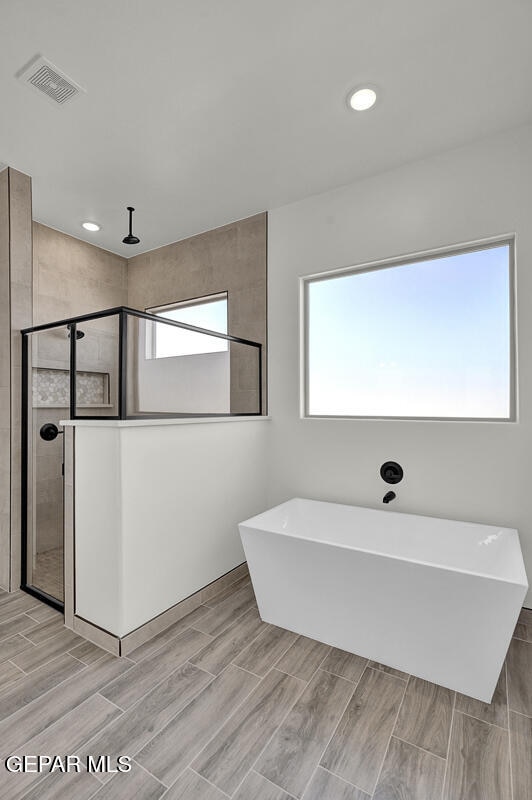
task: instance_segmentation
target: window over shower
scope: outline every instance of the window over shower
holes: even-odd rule
[[[408,258],[327,273],[303,279],[304,305],[304,415],[312,417],[347,417],[465,419],[511,421],[515,419],[515,376],[513,290],[513,239],[503,239],[478,246],[442,251],[422,257]]]
[[[153,325],[147,330],[147,358],[164,358],[227,351],[228,347],[227,340],[210,337],[183,329],[176,333],[176,329],[169,326]],[[228,303],[227,292],[217,294],[189,300],[161,307],[146,309],[150,313],[179,322],[217,332],[227,334]]]

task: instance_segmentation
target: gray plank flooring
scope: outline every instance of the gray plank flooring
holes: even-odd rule
[[[250,642],[265,628],[266,624],[261,621],[257,610],[250,609],[232,625],[227,628],[208,644],[195,656],[190,660],[196,665],[205,670],[217,675],[231,663]]]
[[[231,665],[225,670],[181,712],[156,735],[138,754],[137,759],[148,771],[169,786],[203,749],[223,723],[259,683],[259,679],[235,666]]]
[[[202,648],[209,637],[192,629],[188,629],[169,641],[152,655],[134,666],[128,673],[119,677],[100,692],[123,710],[129,708],[157,683],[165,678],[192,655]]]
[[[277,664],[278,669],[302,680],[308,681],[313,675],[315,671],[330,652],[331,648],[321,643],[303,636],[299,636],[292,646],[291,646]]]
[[[346,679],[357,683],[368,663],[367,659],[361,657],[333,647],[329,654],[322,663],[321,668],[333,674]]]
[[[187,662],[176,670],[94,738],[88,742],[78,754],[84,758],[94,753],[105,754],[115,757],[125,753],[133,756],[159,731],[179,713],[207,684],[213,680],[212,676]]]
[[[235,659],[233,663],[261,677],[273,666],[296,640],[297,635],[292,632],[270,625],[262,631],[252,643]]]
[[[412,676],[409,681],[394,732],[395,736],[445,759],[447,753],[451,724],[454,699],[453,691]]]
[[[315,767],[326,747],[354,691],[354,687],[351,682],[322,670],[318,670],[262,755],[255,767],[258,772],[294,796],[301,797],[314,771]]]
[[[511,800],[509,754],[509,732],[456,711],[453,721],[443,800],[456,800],[456,798],[471,800]],[[518,795],[519,800],[525,799]]]
[[[0,664],[0,690],[14,683],[24,677],[24,672],[9,661]]]
[[[221,792],[215,787],[190,769],[187,769],[177,780],[164,796],[164,800],[226,800],[227,796]],[[246,800],[250,800],[254,795],[250,795]]]
[[[509,716],[511,751],[511,766],[514,800],[530,800],[532,796],[532,718],[510,711]]]
[[[191,765],[198,773],[229,795],[233,794],[247,774],[295,701],[301,693],[304,683],[298,679],[277,670],[272,669],[249,696],[246,703],[232,715]]]
[[[291,796],[277,786],[270,782],[262,776],[251,770],[248,774],[237,792],[234,796],[235,800],[292,800]]]
[[[0,800],[186,800],[382,800],[532,800],[532,611],[523,609],[491,704],[482,703],[365,659],[261,622],[248,581],[242,578],[121,660],[65,630],[61,615],[21,592],[0,593],[0,754],[71,753],[81,757],[129,755],[134,759],[131,773],[8,773],[5,769],[0,788]]]
[[[308,787],[303,796],[303,800],[368,800],[371,796],[336,776],[321,767],[318,767]]]
[[[408,674],[392,667],[374,661],[370,661],[369,666],[375,669],[383,672],[387,674],[407,680],[408,678]]]
[[[256,605],[253,591],[251,585],[247,584],[242,588],[219,603],[196,622],[194,627],[198,630],[210,635],[215,636],[227,628],[227,626],[244,613]]]
[[[373,793],[381,767],[397,717],[406,687],[406,682],[381,671],[368,668],[364,673],[330,743],[321,761],[321,765],[369,794]]]
[[[532,643],[513,638],[511,642],[507,658],[509,707],[513,710],[532,717],[532,682],[529,678],[532,674]]]
[[[428,798],[440,798],[442,790],[445,770],[445,760],[400,740],[392,736],[380,775],[374,795],[374,800],[395,800],[399,797],[411,800],[428,800]]]

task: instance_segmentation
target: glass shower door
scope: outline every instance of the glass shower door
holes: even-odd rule
[[[26,407],[27,411],[26,484],[26,545],[25,550],[26,586],[43,594],[57,603],[64,602],[63,516],[63,438],[60,420],[70,417],[69,404],[70,382],[69,367],[70,353],[69,330],[65,325],[55,328],[33,333],[28,336],[28,366]]]

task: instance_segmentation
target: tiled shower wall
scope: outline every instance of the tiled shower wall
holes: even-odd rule
[[[17,171],[9,168],[0,172],[0,587],[7,589],[16,589],[20,583],[20,520],[21,456],[20,445],[21,339],[19,330],[32,324],[32,266],[31,193],[31,178]]]
[[[126,304],[127,300],[127,260],[121,257],[38,223],[33,223],[33,286],[34,325],[50,322]],[[69,415],[69,349],[68,330],[61,328],[45,334],[37,334],[33,354],[34,422],[33,426],[34,516],[38,533],[36,547],[37,553],[62,545],[63,493],[61,470],[62,456],[62,437],[48,443],[39,438],[38,431],[43,422],[57,423]],[[117,317],[80,324],[85,336],[77,342],[78,375],[77,382],[77,398],[81,413],[96,415],[116,414],[118,347],[118,332]]]

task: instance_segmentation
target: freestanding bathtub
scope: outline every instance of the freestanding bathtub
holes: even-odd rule
[[[303,499],[293,499],[238,525],[261,615],[265,621],[403,671],[490,703],[528,585],[517,530]]]

